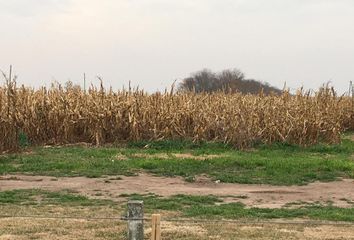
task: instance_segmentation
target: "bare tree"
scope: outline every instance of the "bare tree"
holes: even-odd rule
[[[191,77],[184,79],[182,83],[180,84],[179,89],[185,91],[194,91],[198,93],[203,92],[211,92],[215,90],[218,79],[214,73],[207,69],[204,69],[191,75]]]

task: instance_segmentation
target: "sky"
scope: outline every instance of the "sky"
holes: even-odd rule
[[[97,84],[99,75],[106,84],[118,89],[129,82],[150,92],[170,87],[175,80],[179,81],[194,72],[207,68],[217,72],[226,69],[238,68],[249,78],[267,82],[281,89],[285,84],[292,89],[303,87],[307,89],[316,89],[328,81],[341,93],[348,90],[349,82],[354,80],[354,0],[348,0],[0,0],[0,69],[8,72],[9,64],[13,65],[19,83],[36,87],[56,81],[64,83],[68,80],[83,85],[83,73],[86,73],[88,83]]]

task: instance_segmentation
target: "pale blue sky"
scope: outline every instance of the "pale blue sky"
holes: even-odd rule
[[[95,76],[102,76],[107,84],[117,88],[127,84],[130,79],[133,84],[151,91],[170,86],[175,79],[179,80],[200,69],[207,68],[217,71],[228,68],[239,68],[250,78],[266,81],[275,86],[282,87],[285,81],[291,87],[317,88],[323,83],[329,81],[342,93],[348,89],[349,81],[354,79],[354,0],[349,0],[0,0],[0,18],[1,26],[0,49],[0,69],[5,70],[12,63],[21,83],[36,86],[47,84],[54,80],[64,82],[69,79],[77,83],[82,83],[82,74],[86,71],[88,80],[97,83]]]

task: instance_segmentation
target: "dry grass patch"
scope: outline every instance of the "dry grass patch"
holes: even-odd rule
[[[223,154],[218,155],[214,154],[206,155],[194,155],[191,153],[156,153],[152,154],[140,153],[136,153],[132,155],[132,157],[150,159],[169,159],[173,158],[182,159],[187,159],[200,160],[200,161],[209,159],[213,159],[227,156]]]
[[[169,239],[173,239],[173,236],[177,236],[175,237],[182,239],[181,237],[185,237],[188,239],[200,239],[198,238],[204,239],[208,239],[208,231],[205,227],[205,226],[193,224],[194,223],[188,224],[179,223],[173,222],[163,222],[162,227],[162,232],[165,237]]]
[[[229,239],[238,239],[247,240],[251,239],[264,240],[269,240],[273,239],[286,240],[290,239],[295,240],[325,240],[354,239],[354,227],[350,226],[321,226],[301,224],[292,225],[276,224],[249,224],[245,223],[241,224],[233,223],[221,223],[213,222],[207,223],[189,222],[191,223],[162,222],[162,235],[164,239],[198,240],[213,239],[218,239],[222,240]]]
[[[162,221],[162,237],[166,240],[195,240],[218,239],[222,240],[231,239],[239,239],[244,240],[248,239],[265,240],[277,239],[282,240],[286,240],[290,239],[295,240],[337,240],[341,239],[354,240],[354,226],[326,226],[304,225],[298,224],[294,225],[272,224],[244,224],[240,225],[236,223],[188,223],[168,222]],[[89,239],[107,240],[114,239],[124,240],[126,233],[126,223],[117,221],[98,221],[76,220],[61,220],[41,219],[37,220],[29,219],[3,219],[0,222],[0,240],[23,240],[32,239],[55,240],[59,239],[63,240],[76,239],[84,240]],[[147,221],[145,232],[146,240],[150,235],[151,229]]]
[[[126,155],[119,153],[114,157],[114,160],[123,161],[128,160],[128,157]]]
[[[10,240],[14,239],[18,240],[27,239],[39,239],[48,240],[59,239],[63,240],[76,239],[80,239],[84,240],[89,239],[125,239],[124,237],[126,229],[126,224],[127,223],[109,220],[97,220],[93,221],[83,220],[70,220],[66,219],[61,220],[53,219],[32,219],[20,218],[16,219],[3,219],[0,223],[0,240]]]

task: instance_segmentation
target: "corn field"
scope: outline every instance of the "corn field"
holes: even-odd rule
[[[99,145],[124,141],[175,139],[186,139],[196,141],[219,141],[232,144],[236,147],[243,148],[251,146],[255,143],[266,143],[283,142],[302,145],[311,145],[319,142],[336,143],[340,142],[340,134],[346,130],[354,130],[354,98],[347,96],[338,97],[333,89],[324,87],[315,93],[311,93],[299,90],[296,95],[292,95],[285,91],[282,95],[265,96],[261,93],[257,95],[227,94],[221,92],[210,94],[180,93],[169,92],[149,94],[140,90],[123,90],[115,92],[111,89],[106,90],[102,86],[97,88],[92,86],[86,91],[69,83],[64,86],[55,83],[49,88],[35,89],[23,86],[18,87],[14,80],[9,79],[0,89],[0,151],[16,150],[20,147],[19,140],[21,136],[26,136],[31,144],[36,145],[61,144],[85,142]]]

